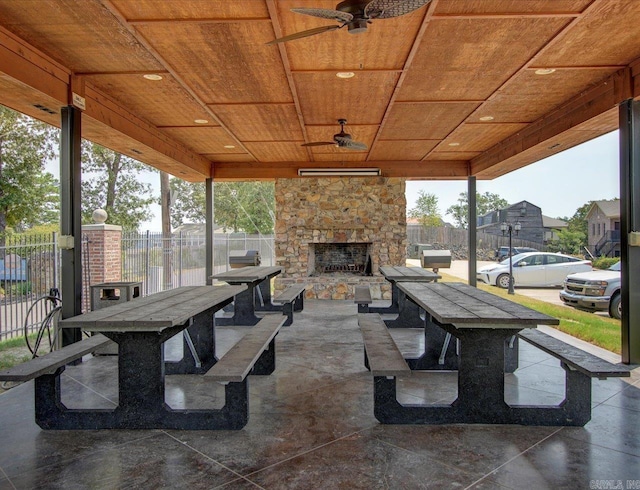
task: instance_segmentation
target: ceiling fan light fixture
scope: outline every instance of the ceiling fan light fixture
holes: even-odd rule
[[[359,19],[353,21],[347,25],[347,27],[349,34],[360,34],[366,32],[368,27],[367,24],[368,23],[366,19]]]

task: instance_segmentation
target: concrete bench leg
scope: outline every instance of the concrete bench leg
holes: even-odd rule
[[[304,305],[304,291],[295,299],[294,304],[293,311],[298,312],[303,311]]]
[[[262,353],[254,365],[250,373],[252,375],[270,375],[275,371],[276,363],[275,342],[275,338],[270,341],[268,349],[262,352]]]
[[[283,325],[284,326],[288,326],[292,325],[293,321],[294,304],[292,302],[283,304],[283,314],[287,316],[287,319]]]

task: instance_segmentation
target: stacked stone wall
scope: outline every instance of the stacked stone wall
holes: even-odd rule
[[[276,235],[275,246],[276,263],[286,270],[276,278],[276,288],[281,289],[291,283],[305,283],[309,285],[306,294],[307,298],[330,299],[352,299],[355,286],[361,284],[370,284],[375,298],[390,298],[390,287],[379,273],[379,267],[387,265],[405,265],[407,244],[405,183],[403,179],[378,177],[278,179],[276,183]],[[330,275],[314,277],[308,267],[309,263],[310,243],[371,243],[372,276]]]

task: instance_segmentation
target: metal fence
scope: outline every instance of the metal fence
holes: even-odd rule
[[[51,304],[38,300],[48,295],[52,288],[57,288],[60,268],[60,256],[57,244],[57,234],[49,234],[24,236],[10,235],[6,237],[5,246],[0,247],[0,307],[0,341],[23,335],[25,326],[31,331],[38,327],[47,314]]]
[[[7,237],[5,244],[0,249],[0,340],[23,336],[25,325],[30,332],[37,331],[53,304],[44,300],[52,288],[59,288],[60,266],[60,253],[57,233],[43,235],[22,236],[14,235]],[[162,233],[123,233],[121,281],[140,281],[143,285],[142,294],[146,295],[181,286],[206,284],[205,260],[206,248],[204,235],[179,234],[166,239],[162,239]],[[229,255],[246,250],[259,250],[263,265],[274,265],[274,237],[270,235],[249,235],[243,234],[214,234],[214,273],[223,272],[229,269],[228,260]],[[83,293],[82,311],[90,310],[90,286],[92,282],[89,265],[88,240],[83,238],[83,265],[82,269]]]
[[[122,239],[122,280],[141,282],[143,295],[147,295],[181,286],[198,285],[206,284],[205,260],[206,254],[206,239],[205,235],[179,234],[164,239],[161,233],[124,233]],[[263,265],[271,265],[275,264],[274,249],[274,237],[270,235],[251,235],[240,233],[238,234],[214,234],[213,245],[213,270],[215,274],[229,269],[228,258],[232,253],[248,250],[259,250]]]

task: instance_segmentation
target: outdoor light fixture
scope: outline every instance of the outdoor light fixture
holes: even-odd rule
[[[501,223],[500,228],[502,232],[503,236],[508,232],[509,238],[509,281],[508,294],[515,295],[514,286],[513,272],[512,251],[512,232],[515,231],[517,236],[522,227],[520,222],[518,221],[514,224],[503,222]]]
[[[380,176],[381,172],[379,168],[300,168],[298,171],[298,175],[302,177],[327,176]]]

